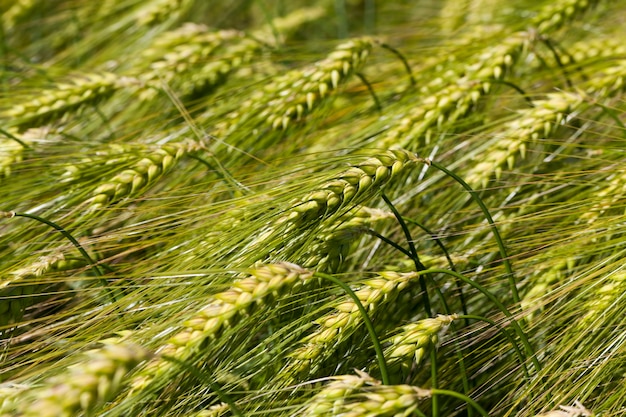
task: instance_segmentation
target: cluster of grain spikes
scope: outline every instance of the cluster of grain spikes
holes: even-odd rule
[[[326,58],[304,69],[293,70],[272,80],[243,103],[238,111],[228,115],[227,120],[217,125],[214,135],[220,137],[226,136],[239,129],[251,119],[256,123],[262,123],[275,130],[286,130],[294,120],[300,120],[307,114],[314,110],[317,105],[342,83],[361,68],[370,52],[374,41],[370,38],[356,38],[338,45]]]
[[[0,118],[5,119],[7,124],[22,130],[32,127],[37,127],[51,122],[60,121],[69,116],[74,112],[88,105],[94,105],[110,96],[117,90],[130,84],[135,84],[134,80],[111,73],[104,72],[76,75],[68,83],[60,83],[40,95],[30,97],[14,98],[14,102],[18,103],[0,113]]]
[[[613,96],[624,90],[626,75],[626,61],[620,61],[617,65],[607,68],[602,74],[586,82],[577,93],[563,92],[549,93],[545,99],[533,101],[533,107],[518,111],[519,117],[510,122],[506,123],[495,146],[486,155],[481,155],[482,159],[465,177],[467,182],[473,186],[487,186],[491,173],[495,173],[496,179],[499,179],[505,165],[510,169],[514,167],[517,153],[524,159],[526,152],[527,142],[534,142],[541,138],[552,137],[559,127],[567,121],[571,114],[581,111],[584,105],[589,105],[590,97],[594,100]],[[611,205],[617,190],[621,187],[619,179],[614,187],[610,181],[607,187],[606,199],[598,204],[583,216],[589,223],[593,222],[603,210]]]
[[[18,392],[20,400],[4,401],[7,406],[16,408],[2,410],[1,416],[18,415],[24,417],[70,417],[78,415],[91,415],[117,395],[128,381],[128,374],[135,369],[138,365],[151,357],[151,353],[138,345],[127,343],[107,344],[102,348],[86,352],[81,363],[69,367],[65,373],[45,380],[41,385]]]
[[[601,0],[557,0],[546,6],[532,19],[532,26],[536,28],[540,34],[544,34],[555,31],[562,27],[567,23],[573,20],[579,15],[585,12]]]
[[[504,39],[502,43],[483,52],[475,62],[466,66],[466,72],[460,75],[456,80],[423,99],[419,105],[413,107],[376,141],[376,145],[380,147],[402,146],[411,149],[419,148],[424,143],[429,144],[437,131],[448,125],[465,117],[476,104],[481,97],[490,92],[494,81],[501,81],[516,62],[526,47],[530,37],[524,32],[518,32]]]
[[[156,38],[152,45],[143,53],[140,67],[135,69],[136,77],[142,81],[141,100],[151,100],[165,84],[179,95],[184,96],[196,95],[200,92],[213,87],[233,69],[249,62],[252,58],[261,48],[261,43],[245,37],[243,32],[232,30],[211,31],[205,26],[186,22],[181,28],[167,32]],[[148,69],[142,68],[144,62],[150,63]]]
[[[273,264],[261,265],[252,269],[249,276],[235,281],[230,289],[214,295],[206,306],[200,310],[184,323],[185,328],[170,339],[168,343],[157,351],[160,356],[155,357],[134,381],[132,385],[135,391],[147,388],[152,381],[162,382],[159,377],[172,368],[172,364],[162,359],[162,356],[170,356],[183,361],[187,360],[204,341],[213,338],[219,338],[224,329],[235,325],[243,320],[257,308],[272,306],[272,299],[280,299],[281,295],[287,293],[292,294],[296,292],[310,280],[313,273],[294,264],[286,263]]]
[[[416,410],[420,401],[431,397],[431,391],[410,385],[384,385],[363,372],[357,371],[357,375],[343,375],[331,377],[331,381],[307,403],[306,407],[293,415],[310,416],[320,416],[339,415],[349,417],[402,416],[412,415]]]
[[[355,302],[351,298],[347,297],[332,305],[334,311],[315,320],[319,327],[300,341],[302,345],[290,354],[290,360],[281,372],[284,381],[306,374],[315,375],[327,357],[333,354],[338,346],[349,338],[363,323],[363,319]],[[398,307],[393,313],[385,310],[391,306],[408,305],[399,301],[403,296],[411,293],[409,288],[411,284],[417,282],[417,273],[400,273],[388,271],[379,273],[377,277],[364,281],[361,288],[354,291],[364,308],[370,313],[376,315],[380,322],[387,322],[400,319],[402,311],[405,307]]]
[[[481,186],[486,188],[491,175],[495,175],[496,179],[500,179],[504,166],[513,169],[517,153],[524,159],[528,141],[533,141],[553,135],[570,114],[583,103],[582,97],[577,94],[563,92],[549,94],[546,99],[533,101],[533,107],[519,111],[519,117],[506,124],[496,144],[492,146],[489,152],[481,155],[481,159],[465,176],[466,182],[474,187]]]

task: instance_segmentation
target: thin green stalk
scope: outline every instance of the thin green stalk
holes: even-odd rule
[[[461,377],[463,381],[463,388],[467,394],[470,392],[470,387],[466,372],[465,371],[465,362],[460,349],[457,343],[455,343],[456,352],[459,362],[459,366],[461,369]],[[389,245],[401,252],[410,258],[412,258],[411,253],[393,241],[370,229],[368,229],[367,233],[378,238]],[[447,302],[440,290],[437,287],[436,290],[442,303],[445,313],[449,315],[451,312]],[[432,377],[435,382],[432,386],[436,385],[437,375],[436,357],[433,357],[431,352],[431,362],[435,365],[431,367]],[[468,417],[472,417],[472,409],[467,409]],[[470,325],[467,319],[465,319],[466,325]],[[458,280],[456,280],[459,287],[460,289],[460,284]],[[451,267],[454,267],[453,263]],[[463,305],[464,309],[465,305]]]
[[[214,171],[227,183],[241,191],[245,193],[249,193],[250,189],[245,186],[235,179],[230,172],[223,167],[216,158],[212,158],[216,161],[215,162],[218,167],[216,168],[209,162],[205,159],[199,156],[190,153],[187,156],[202,163],[203,164],[213,171]]]
[[[375,107],[379,113],[382,113],[382,106],[373,88],[369,82],[364,76],[364,75],[360,73],[358,73],[354,74],[357,76],[366,87],[370,93],[375,103]]]
[[[388,50],[397,56],[402,62],[409,76],[410,82],[413,87],[417,84],[412,72],[412,70],[408,62],[402,53],[401,53],[396,49],[385,43],[381,42],[380,45],[383,48]]]
[[[357,306],[361,314],[370,336],[376,353],[381,373],[381,379],[384,385],[390,385],[388,370],[381,345],[372,322],[358,297],[350,287],[340,280],[330,275],[320,272],[315,272],[314,276],[331,281],[341,287],[353,300]]]
[[[447,260],[451,270],[456,272],[457,270],[450,256],[449,252],[441,240],[431,230],[421,223],[413,219],[404,217],[404,220],[417,226],[425,232],[431,236],[431,237],[443,252]],[[457,287],[459,291],[459,297],[462,307],[463,312],[466,316],[468,313],[467,305],[462,287],[459,281],[457,279]],[[466,323],[467,326],[470,323]]]
[[[28,149],[30,149],[30,146],[29,146],[24,142],[15,136],[8,132],[3,129],[0,128],[0,134],[2,134],[8,138],[13,140],[20,144],[23,148]]]
[[[113,293],[108,287],[108,282],[103,277],[98,265],[89,255],[76,239],[68,232],[63,228],[57,224],[44,218],[32,214],[24,213],[19,213],[12,211],[8,212],[2,212],[2,217],[10,218],[19,217],[30,218],[53,228],[58,231],[74,245],[85,259],[93,268],[95,274],[100,278],[99,280],[101,284],[107,291],[108,295],[113,303],[117,301],[117,299]]]
[[[430,349],[431,369],[431,386],[436,389],[438,386],[438,380],[437,369],[438,371],[437,362],[437,357],[435,349]],[[439,417],[439,404],[438,397],[434,392],[431,397],[431,401],[432,417]]]
[[[412,254],[408,251],[395,242],[386,237],[371,229],[369,229],[365,232],[371,235],[376,237],[385,243],[386,243],[410,258],[412,257]]]
[[[573,90],[574,86],[565,67],[562,62],[558,53],[555,48],[547,37],[541,35],[540,39],[552,53],[555,60],[557,64],[561,69],[563,73],[567,86]]]
[[[464,180],[454,173],[441,165],[431,160],[425,159],[424,162],[430,166],[434,167],[452,178],[457,182],[462,185],[480,207],[488,222],[491,228],[498,246],[503,264],[505,268],[511,289],[514,302],[519,304],[520,298],[517,288],[517,285],[515,277],[503,240],[493,219],[487,207],[479,196]]]
[[[401,227],[405,235],[411,253],[411,257],[413,260],[417,271],[422,271],[426,270],[425,266],[420,261],[412,238],[404,219],[384,192],[381,195],[386,204],[389,206]],[[426,313],[430,317],[432,316],[432,312],[426,284],[424,278],[420,276],[419,282],[423,295],[423,301]]]
[[[489,417],[488,413],[474,400],[467,396],[463,394],[453,391],[435,388],[431,388],[430,390],[434,398],[435,393],[436,394],[450,396],[461,400],[466,402],[474,407],[481,415],[485,417]]]
[[[211,381],[210,377],[206,373],[187,363],[177,358],[166,355],[160,356],[165,360],[174,364],[182,368],[199,380],[206,383],[216,394],[221,402],[228,404],[233,415],[239,417],[243,417],[244,415],[231,398],[224,392],[220,389],[218,385]]]

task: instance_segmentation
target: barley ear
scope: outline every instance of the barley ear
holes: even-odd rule
[[[90,415],[107,402],[114,398],[125,385],[128,374],[136,367],[151,356],[150,352],[137,345],[131,344],[112,344],[85,353],[83,361],[70,367],[65,373],[46,380],[41,387],[35,388],[23,394],[31,399],[29,403],[24,402],[16,407],[23,417],[71,417],[80,414]]]

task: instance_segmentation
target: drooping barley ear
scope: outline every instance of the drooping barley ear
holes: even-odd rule
[[[331,377],[331,382],[309,400],[305,408],[299,411],[297,415],[312,416],[322,416],[337,415],[354,417],[395,416],[404,416],[413,414],[417,408],[419,401],[431,397],[431,391],[414,386],[404,385],[383,385],[365,373],[357,370],[357,375],[344,375]]]
[[[41,386],[29,390],[23,393],[23,401],[17,404],[18,415],[26,417],[30,416],[45,417],[71,417],[79,414],[84,415],[91,415],[100,407],[115,397],[127,382],[128,374],[141,363],[151,357],[151,353],[140,346],[128,343],[107,345],[102,348],[86,352],[82,361],[72,366],[63,374],[45,380]]]
[[[528,109],[520,110],[518,118],[506,124],[504,130],[495,147],[491,147],[489,152],[481,156],[482,160],[466,175],[467,182],[473,185],[487,186],[491,173],[495,173],[496,179],[499,179],[504,168],[512,169],[515,165],[517,153],[523,158],[526,156],[527,143],[538,139],[552,136],[565,121],[570,114],[580,110],[589,101],[601,98],[611,97],[624,90],[626,77],[626,64],[622,61],[616,65],[607,68],[595,77],[582,85],[581,89],[577,93],[561,92],[548,94],[546,99],[533,101],[533,107]],[[583,219],[590,223],[594,221],[603,211],[619,198],[623,178],[618,177],[611,179],[605,191],[599,193],[603,196],[592,208],[582,215]]]
[[[531,21],[532,27],[536,28],[540,34],[548,33],[557,30],[580,15],[588,10],[596,4],[599,0],[557,0],[550,3],[542,8],[535,17]]]
[[[100,185],[92,192],[92,196],[84,202],[90,212],[117,202],[126,197],[135,195],[149,187],[172,168],[182,156],[189,152],[200,149],[201,145],[192,141],[185,141],[181,142],[171,143],[157,147],[147,149],[148,153],[128,168],[119,173]]]
[[[137,78],[142,81],[141,99],[148,100],[152,99],[165,84],[179,95],[186,96],[193,95],[200,91],[214,86],[234,68],[250,61],[255,54],[260,50],[261,46],[258,42],[245,38],[243,32],[232,30],[210,31],[206,26],[188,23],[180,28],[163,34],[155,40],[151,46],[142,54],[143,61],[149,62],[148,68],[139,67],[135,70]]]
[[[398,175],[422,160],[413,153],[403,150],[392,150],[370,158],[361,163],[355,165],[324,184],[316,191],[311,192],[304,197],[293,202],[293,208],[280,218],[276,223],[286,225],[288,230],[296,229],[332,216],[347,205],[357,205],[365,202],[381,189],[385,185]]]
[[[197,346],[207,339],[219,337],[223,329],[236,324],[250,313],[256,307],[270,303],[270,298],[286,292],[293,293],[305,284],[312,277],[313,273],[297,265],[289,263],[260,265],[251,270],[248,277],[235,281],[230,289],[214,295],[206,306],[199,311],[184,323],[185,328],[170,339],[168,344],[164,345],[157,353],[183,360],[187,359],[193,352]],[[133,382],[133,388],[137,390],[145,387],[159,375],[171,368],[171,364],[161,359],[157,356]]]
[[[74,76],[68,83],[60,83],[38,96],[15,98],[14,102],[19,103],[1,113],[0,117],[7,119],[9,124],[21,130],[46,124],[56,120],[60,120],[87,105],[97,103],[113,94],[117,90],[129,81],[111,73],[91,73]]]
[[[583,101],[579,94],[561,92],[549,94],[545,100],[534,100],[532,108],[520,110],[518,118],[506,124],[502,136],[495,145],[491,147],[490,151],[481,155],[481,160],[465,176],[466,182],[475,187],[479,186],[486,187],[493,172],[497,180],[500,178],[504,168],[513,169],[518,154],[524,159],[528,142],[553,135],[569,114],[580,106]]]
[[[48,272],[53,271],[62,271],[79,268],[85,266],[86,262],[81,259],[76,259],[66,258],[61,252],[50,255],[41,257],[35,262],[29,265],[11,272],[0,281],[0,326],[4,326],[11,323],[17,323],[22,319],[25,309],[46,298],[46,296],[39,295],[41,292],[48,291],[62,284],[41,282],[41,278]]]
[[[308,67],[291,71],[278,77],[258,91],[252,94],[251,98],[243,103],[240,110],[231,113],[224,122],[217,125],[214,135],[224,137],[239,129],[242,124],[248,123],[265,124],[275,130],[283,130],[288,128],[293,122],[301,119],[307,114],[315,109],[329,94],[335,90],[363,65],[373,45],[373,40],[369,38],[357,38],[339,45],[326,58]]]
[[[574,406],[567,406],[559,405],[558,409],[539,414],[534,417],[589,417],[594,415],[591,411],[586,408],[579,400],[574,402]]]
[[[566,53],[560,56],[561,63],[564,65],[571,65],[576,63],[580,63],[585,61],[606,59],[622,57],[626,56],[626,45],[618,39],[614,38],[595,38],[583,41],[567,46]]]
[[[299,377],[303,373],[315,374],[323,364],[325,359],[334,353],[336,348],[353,334],[358,327],[363,326],[363,319],[355,302],[350,297],[344,297],[332,306],[334,311],[319,318],[315,322],[319,327],[300,341],[301,346],[289,354],[289,360],[281,372],[284,381]],[[390,320],[399,315],[398,308],[394,311],[386,311],[389,306],[398,305],[398,298],[407,293],[408,287],[412,282],[417,283],[417,273],[400,273],[388,271],[379,273],[378,277],[364,281],[362,288],[354,291],[364,308],[382,322],[386,320],[385,313]]]
[[[177,19],[186,13],[193,4],[193,1],[189,0],[152,0],[138,10],[135,15],[134,18],[138,25],[143,26],[148,26],[158,24],[167,21],[172,21]]]
[[[387,340],[391,345],[385,349],[385,356],[388,360],[390,366],[399,366],[408,371],[413,361],[419,366],[429,350],[436,347],[438,342],[440,333],[446,329],[450,323],[458,318],[458,314],[451,315],[438,315],[437,317],[424,319],[401,327],[396,335]]]
[[[445,125],[461,119],[473,108],[481,97],[489,93],[494,80],[499,81],[503,79],[507,71],[513,67],[518,58],[525,49],[529,40],[529,35],[523,32],[517,32],[504,39],[496,46],[485,50],[474,63],[466,66],[467,70],[463,77],[459,76],[437,92],[423,99],[420,104],[411,108],[403,118],[377,140],[376,146],[386,148],[394,146],[404,147],[408,149],[416,149],[424,142],[429,144],[436,131]]]
[[[366,207],[360,207],[347,213],[339,218],[331,225],[319,234],[307,247],[307,252],[301,257],[305,259],[301,264],[306,268],[314,268],[318,271],[325,272],[336,272],[341,265],[344,259],[348,256],[350,249],[358,238],[368,231],[372,226],[385,220],[394,218],[393,213],[384,210],[374,209]]]
[[[62,183],[74,183],[84,179],[90,167],[105,165],[117,165],[128,164],[136,158],[137,147],[125,144],[111,143],[101,147],[96,151],[95,155],[84,155],[77,161],[72,161],[62,165],[59,174],[59,181]]]

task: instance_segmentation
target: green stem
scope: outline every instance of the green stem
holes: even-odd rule
[[[333,276],[319,272],[315,272],[314,276],[331,281],[341,287],[354,301],[361,314],[372,341],[376,353],[381,374],[381,379],[384,385],[390,385],[387,366],[381,345],[373,324],[364,307],[358,297],[348,285]]]
[[[382,106],[373,88],[369,82],[364,76],[364,75],[360,73],[355,74],[367,88],[371,95],[375,103],[376,108],[379,113],[382,113]]]
[[[489,417],[488,413],[474,400],[467,396],[463,394],[453,391],[433,388],[430,390],[434,398],[435,394],[445,395],[453,397],[461,400],[473,406],[481,415],[485,417]]]
[[[376,111],[377,109],[379,114],[383,112],[383,107],[380,103],[380,101],[376,95],[372,86],[365,76],[359,72],[358,71],[355,75],[358,77],[365,86],[374,100],[374,104],[376,107]]]
[[[367,229],[366,233],[376,237],[385,243],[386,243],[410,258],[412,258],[412,254],[408,251],[395,242],[386,237],[371,229]]]
[[[17,213],[12,211],[10,212],[3,212],[4,217],[23,217],[32,219],[49,226],[58,231],[74,245],[85,259],[93,268],[95,274],[100,278],[100,282],[103,288],[107,289],[107,292],[112,302],[117,301],[116,297],[108,288],[108,283],[104,278],[97,264],[89,255],[76,239],[68,232],[63,228],[57,224],[44,218],[32,214],[24,213]]]
[[[437,362],[437,358],[436,351],[433,347],[431,350],[430,348],[431,370],[431,385],[432,389],[438,389]],[[438,396],[433,392],[431,399],[431,403],[432,415],[434,417],[439,417],[439,405]]]
[[[524,90],[515,84],[509,81],[493,79],[494,80],[489,80],[490,83],[495,84],[500,84],[505,85],[515,90],[522,95],[526,102],[528,103],[529,107],[533,108],[535,107],[534,103],[530,97],[528,97],[528,96]]]
[[[567,70],[563,64],[558,53],[550,40],[546,36],[541,36],[540,39],[552,53],[555,60],[558,65],[562,71],[567,85],[571,90],[575,87],[569,77]]]
[[[447,260],[450,269],[456,272],[457,270],[447,249],[440,239],[431,230],[421,223],[413,219],[404,217],[405,220],[419,227],[431,237],[442,251]],[[466,316],[468,314],[468,310],[462,286],[457,279],[457,288],[459,291],[459,300],[461,303],[463,312]],[[467,326],[469,323],[466,323]]]
[[[15,141],[21,145],[22,147],[26,149],[30,149],[30,146],[29,146],[19,138],[3,129],[0,129],[0,134],[2,134],[8,138],[9,138]]]
[[[487,207],[477,193],[460,177],[436,162],[429,160],[423,160],[429,165],[434,167],[452,178],[466,189],[476,203],[479,205],[491,228],[498,246],[503,264],[507,273],[511,289],[514,302],[519,303],[520,299],[514,274],[503,240],[493,219]]]
[[[408,62],[402,53],[401,53],[396,49],[385,43],[380,42],[380,46],[383,48],[388,50],[397,56],[402,62],[409,76],[411,85],[413,87],[417,84],[412,72],[412,70]]]
[[[232,414],[238,417],[243,417],[243,414],[232,399],[224,392],[220,389],[218,385],[212,382],[209,376],[204,372],[199,370],[195,367],[177,358],[166,355],[161,355],[162,358],[167,361],[173,363],[187,371],[199,380],[206,383],[216,394],[220,400],[225,403],[230,407]]]
[[[405,235],[415,266],[417,271],[422,271],[426,270],[425,266],[420,261],[410,232],[403,218],[388,197],[387,197],[384,192],[381,195],[386,204],[389,206],[401,227]],[[430,317],[432,317],[432,312],[425,279],[421,275],[419,281],[423,296],[423,301],[426,313]]]

